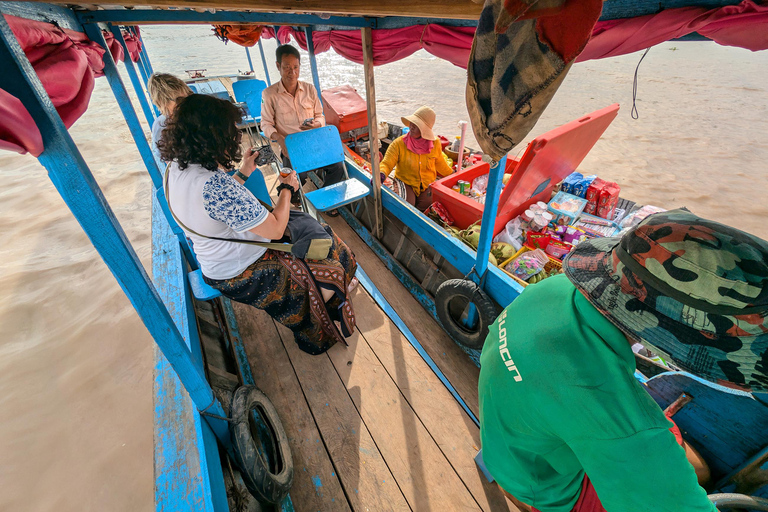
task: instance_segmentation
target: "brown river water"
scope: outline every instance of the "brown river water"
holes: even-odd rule
[[[153,343],[141,321],[34,157],[1,152],[0,159],[3,181],[0,191],[0,291],[0,511],[153,510]],[[631,119],[632,79],[640,54],[577,64],[528,139],[606,105],[621,103],[619,115],[579,168],[621,184],[623,197],[667,208],[685,206],[703,216],[731,224],[768,239],[768,52],[757,53],[700,42],[676,42],[653,47],[639,68],[638,120]],[[146,268],[151,264],[150,182],[105,78],[98,80],[88,112],[69,130]],[[404,60],[376,68],[377,104],[380,119],[395,121],[425,103],[437,111],[437,132],[453,138],[459,120],[468,120],[464,100],[465,71],[422,51]],[[209,75],[231,73],[248,68],[243,48],[215,40],[208,27],[147,27],[143,33],[154,69],[182,75],[185,69],[207,68]],[[364,93],[363,68],[330,52],[318,56],[322,88],[349,83]],[[264,77],[257,50],[253,54],[258,77]],[[274,54],[274,41],[265,43],[268,57]],[[309,82],[311,76],[305,62],[303,78]]]

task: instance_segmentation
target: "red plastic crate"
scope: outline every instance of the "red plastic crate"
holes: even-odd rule
[[[529,144],[519,162],[509,158],[505,172],[513,174],[502,192],[493,232],[497,235],[505,225],[532,204],[538,201],[548,202],[555,186],[578,167],[591,149],[617,115],[619,108],[617,103],[559,127],[535,138]],[[434,198],[445,206],[456,222],[456,226],[463,229],[481,219],[484,206],[473,199],[453,191],[451,187],[459,180],[472,181],[476,177],[489,172],[490,166],[486,163],[480,163],[444,178],[432,184]]]

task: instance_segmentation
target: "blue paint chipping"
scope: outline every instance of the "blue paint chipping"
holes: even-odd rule
[[[322,487],[322,483],[320,477],[317,475],[316,475],[312,477],[312,479],[313,485],[317,488]]]

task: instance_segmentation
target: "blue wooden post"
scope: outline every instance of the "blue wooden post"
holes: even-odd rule
[[[245,47],[246,54],[248,62],[250,69],[251,72],[254,72],[254,68],[253,66],[251,57],[250,52],[248,47]]]
[[[322,98],[317,65],[315,57],[312,30],[310,26],[304,28],[307,44],[307,48],[309,55],[310,65],[313,81],[322,106],[324,106]]]
[[[134,36],[138,38],[140,43],[139,60],[139,67],[143,70],[142,75],[147,96],[149,98],[148,87],[148,83],[149,77],[154,73],[151,65],[146,47],[140,34],[135,27],[126,27]],[[159,117],[161,113],[157,107],[150,100],[149,103],[154,113],[155,118]],[[127,52],[127,45],[123,45]]]
[[[490,249],[493,236],[493,230],[495,222],[503,179],[507,159],[506,154],[502,159],[491,166],[490,170],[486,196],[486,200],[482,218],[480,237],[477,252],[476,268],[477,276],[477,282],[483,286],[485,274],[488,268]]]
[[[143,91],[143,87],[139,79],[130,56],[124,39],[119,28],[110,24],[110,28],[118,43],[120,43],[124,51],[124,63],[129,76],[135,90],[145,116],[148,123],[151,129],[154,122],[154,115],[147,101]],[[105,74],[115,92],[116,86],[112,83],[119,82],[119,88],[124,88],[115,63],[98,24],[86,24],[84,27],[86,33],[90,39],[105,48],[106,52],[103,58],[105,66]],[[132,112],[133,108],[126,92],[124,100],[128,103],[122,103],[116,92],[116,97],[135,139],[140,131],[140,137],[146,141],[144,133],[139,123],[138,126],[139,132],[134,133],[131,124],[131,117],[135,117],[126,114],[125,107],[129,107]],[[140,152],[142,147],[137,142]]]
[[[201,368],[194,366],[189,349],[112,211],[33,68],[20,46],[4,17],[0,16],[0,76],[0,87],[21,101],[40,131],[45,149],[39,157],[40,163],[47,169],[52,182],[131,302],[148,330],[177,374],[199,411],[208,408],[215,415],[224,415],[221,405],[215,398]],[[226,448],[231,446],[226,422],[206,417],[217,437]]]
[[[268,86],[271,86],[271,82],[268,65],[265,56],[263,48],[261,37],[258,42],[259,49],[264,70],[265,76],[266,81]]]
[[[89,38],[107,50],[103,57],[105,73],[141,156],[153,182],[154,188],[162,188],[162,176],[148,143],[144,131],[134,110],[129,97],[99,26],[94,24],[86,24],[84,28]],[[130,62],[130,58],[126,57],[125,63],[138,94],[141,99],[141,83],[137,84],[138,78]],[[145,108],[145,113],[151,126],[154,120],[150,112]],[[125,44],[120,34],[118,40]],[[119,33],[119,29],[115,31]]]

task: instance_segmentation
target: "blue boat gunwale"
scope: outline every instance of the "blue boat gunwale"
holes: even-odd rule
[[[195,399],[184,406],[191,413],[195,423],[195,443],[201,456],[206,456],[218,466],[213,455],[218,453],[214,431],[222,438],[223,426],[199,415],[207,396],[212,396],[210,389],[198,381],[200,364],[196,359],[189,319],[193,314],[188,284],[177,284],[172,293],[161,291],[161,280],[178,279],[185,259],[176,251],[158,253],[156,285],[148,277],[107,203],[28,62],[12,44],[14,37],[4,20],[0,20],[0,61],[15,65],[25,80],[15,89],[40,128],[47,148],[40,158],[65,201],[122,287],[163,352],[168,352],[171,364],[163,371],[179,380]],[[404,24],[442,23],[457,26],[473,26],[474,20],[443,20],[416,18],[321,17],[317,15],[284,13],[274,14],[221,11],[217,13],[199,13],[195,11],[118,10],[76,11],[50,4],[17,2],[0,2],[0,12],[47,22],[54,20],[62,27],[85,32],[105,47],[100,30],[105,22],[107,29],[120,36],[120,28],[111,23],[140,23],[181,21],[189,23],[232,22],[257,20],[277,24],[307,25],[310,42],[312,30],[375,28],[395,28]],[[385,189],[382,193],[382,206],[441,251],[456,268],[468,274],[477,263],[488,265],[478,254],[447,234],[428,218]],[[114,63],[105,62],[108,79],[155,186],[160,173],[155,162],[145,149],[146,138]],[[491,267],[485,275],[485,288],[499,304],[509,304],[523,289],[497,268]],[[209,466],[203,477],[203,510],[219,510],[226,505],[226,496],[222,499],[223,481],[219,472]],[[153,194],[153,246],[176,245],[176,239],[161,219],[162,215]],[[157,110],[144,108],[148,102],[134,69],[128,71],[147,120],[153,120]],[[96,206],[90,206],[102,219],[88,220],[84,215],[83,196],[77,197],[76,182]],[[175,505],[185,504],[190,490],[174,488],[168,498]],[[236,350],[244,381],[250,373],[250,367],[241,345]],[[138,68],[145,85],[150,67],[147,54],[142,53]],[[697,3],[715,6],[737,4],[733,1],[708,0]],[[352,169],[351,175],[371,179],[368,174],[348,162]],[[682,0],[665,3],[666,8],[691,4]],[[230,305],[224,301],[228,319],[234,320]],[[314,78],[319,91],[316,66],[312,66]],[[171,390],[161,390],[161,395],[171,397]],[[63,155],[65,163],[54,161]],[[292,510],[289,501],[283,510]],[[9,81],[6,76],[0,82],[4,85]],[[64,176],[77,178],[70,183]],[[180,283],[187,283],[182,272]],[[625,6],[631,2],[612,3]],[[659,2],[643,2],[658,6]],[[755,457],[764,456],[765,449]],[[129,58],[126,67],[133,66]],[[753,458],[743,464],[754,462]]]

